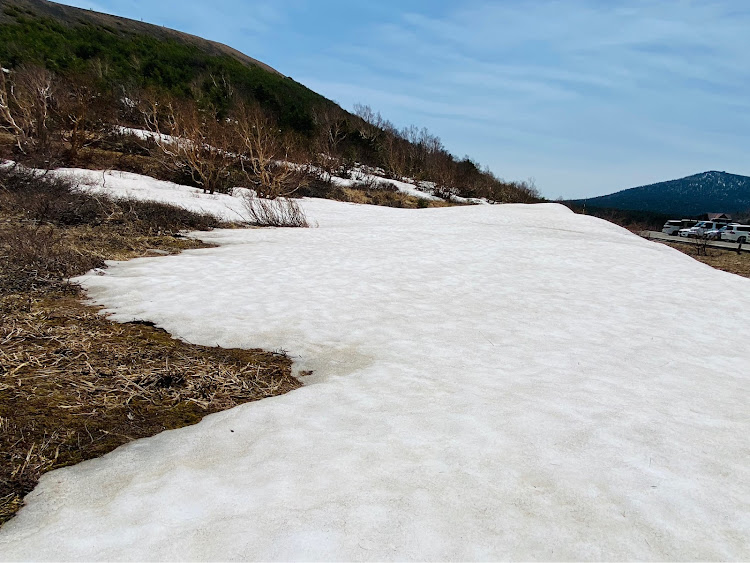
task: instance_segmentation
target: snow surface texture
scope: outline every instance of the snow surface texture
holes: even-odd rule
[[[306,560],[650,559],[750,559],[750,428],[747,403],[750,330],[750,280],[711,269],[670,248],[640,239],[613,225],[551,204],[401,210],[305,199],[304,207],[320,228],[227,230],[199,234],[221,247],[111,264],[105,276],[86,275],[80,281],[118,320],[149,319],[185,340],[199,344],[289,350],[299,370],[315,370],[303,389],[206,417],[200,424],[134,442],[101,458],[46,474],[16,518],[0,529],[2,559],[210,560],[221,559]]]
[[[242,193],[247,188],[235,188],[232,194],[205,194],[201,188],[185,186],[133,173],[112,170],[98,171],[74,168],[62,168],[55,171],[58,175],[70,178],[80,183],[80,188],[91,193],[101,193],[118,197],[167,203],[195,211],[211,214],[226,221],[243,221],[247,219]]]

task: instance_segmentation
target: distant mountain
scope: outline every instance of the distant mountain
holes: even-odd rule
[[[750,177],[716,171],[708,171],[683,178],[627,189],[608,195],[572,201],[569,203],[591,207],[645,211],[660,213],[676,216],[696,216],[707,213],[717,212],[735,214],[746,214],[750,208]]]

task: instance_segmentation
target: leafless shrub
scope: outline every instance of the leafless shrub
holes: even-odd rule
[[[276,121],[257,104],[239,103],[232,118],[234,129],[234,138],[238,145],[236,151],[239,155],[239,164],[244,174],[245,178],[259,196],[265,198],[287,197],[296,192],[304,183],[308,174],[302,166],[291,165],[288,161],[291,142],[280,130]]]
[[[709,241],[710,243],[708,236],[704,233],[696,243],[696,250],[698,256],[708,256]]]
[[[58,118],[62,140],[67,143],[69,159],[75,160],[82,149],[99,142],[106,138],[112,128],[110,124],[114,119],[114,112],[112,108],[112,100],[108,99],[93,83],[89,77],[83,76],[65,80],[59,93],[55,112]]]
[[[0,69],[0,128],[14,137],[17,148],[23,155],[48,153],[50,147],[50,125],[55,97],[55,78],[52,73],[40,67],[24,66],[16,70]]]
[[[141,110],[146,126],[153,134],[153,139],[161,151],[163,163],[166,167],[184,175],[207,193],[224,192],[230,188],[231,169],[236,164],[237,156],[232,151],[231,133],[228,126],[212,109],[201,110],[195,103],[168,98],[161,100],[152,96],[141,103]]]
[[[283,197],[272,199],[261,198],[251,193],[244,195],[244,204],[247,215],[247,223],[254,226],[271,227],[311,227],[303,210],[295,199]]]
[[[104,223],[117,223],[137,233],[175,232],[182,230],[205,230],[219,226],[220,222],[215,216],[205,213],[199,213],[175,206],[160,202],[110,198],[104,195],[94,195],[82,190],[68,179],[52,173],[42,172],[20,166],[0,167],[0,212],[19,215],[36,223],[47,223],[59,226],[74,226],[81,225],[98,226]]]

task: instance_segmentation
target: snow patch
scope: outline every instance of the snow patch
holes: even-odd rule
[[[750,280],[709,268],[670,248],[646,241],[602,220],[573,214],[558,204],[483,206],[404,210],[305,199],[304,210],[319,221],[319,229],[219,230],[199,235],[221,247],[111,264],[104,277],[92,272],[79,280],[117,320],[149,319],[179,337],[200,344],[289,350],[299,370],[315,370],[308,387],[210,416],[200,424],[131,443],[102,458],[46,474],[17,517],[0,530],[2,559],[261,559],[265,560],[690,559],[750,559],[750,421],[748,417]],[[719,319],[733,331],[706,329]]]

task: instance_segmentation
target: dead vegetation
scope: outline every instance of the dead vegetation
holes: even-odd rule
[[[179,230],[218,226],[216,219],[160,204],[119,201],[86,195],[60,179],[17,168],[1,168],[0,173],[0,401],[0,524],[13,516],[44,472],[105,454],[128,441],[197,422],[206,414],[294,389],[300,385],[291,375],[289,361],[284,355],[253,350],[225,349],[197,346],[172,339],[167,333],[146,323],[120,324],[108,320],[94,308],[81,303],[81,290],[66,279],[103,265],[104,259],[125,259],[157,251],[173,253],[206,245],[180,235]]]
[[[256,197],[254,193],[250,192],[244,195],[244,205],[247,216],[247,223],[254,226],[273,227],[295,227],[306,228],[310,226],[304,210],[300,207],[296,200],[284,197],[280,197],[273,199],[267,199]]]
[[[665,242],[663,243],[682,252],[701,262],[717,269],[750,278],[750,253],[744,252],[738,254],[735,250],[727,249],[728,250],[701,246],[703,245],[688,245]]]

